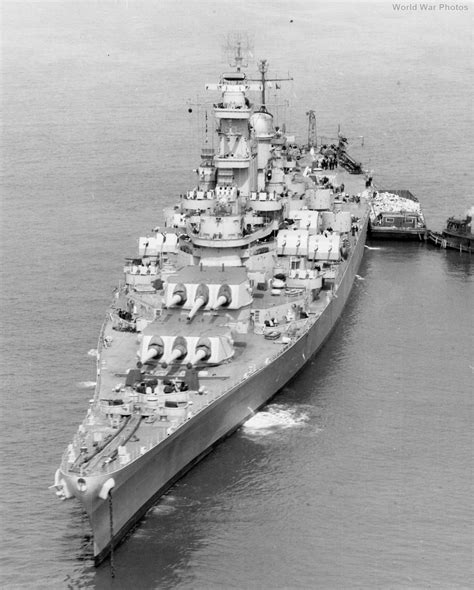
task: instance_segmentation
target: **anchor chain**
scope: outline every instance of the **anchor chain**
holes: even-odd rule
[[[88,553],[88,549],[90,549],[90,535],[87,529],[86,533],[86,526],[87,514],[84,509],[81,512],[81,526],[82,556],[81,558],[84,565],[87,560]]]
[[[110,569],[111,577],[114,578],[115,576],[114,558],[113,535],[113,509],[112,494],[112,490],[109,490],[108,497],[109,513],[110,535]]]

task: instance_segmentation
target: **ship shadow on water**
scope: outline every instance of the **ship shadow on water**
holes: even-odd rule
[[[368,237],[365,247],[366,253],[371,251],[383,254],[384,258],[388,257],[392,259],[398,259],[400,255],[400,251],[403,251],[404,256],[409,258],[415,256],[424,251],[427,245],[424,241],[413,240],[409,241],[391,240],[387,239],[383,240],[372,239]]]
[[[73,504],[72,508],[70,521],[71,525],[63,537],[62,545],[64,548],[64,561],[70,563],[74,564],[72,570],[64,579],[64,587],[73,590],[83,588],[94,587],[95,571],[93,556],[93,538],[88,520],[87,513],[77,504]],[[69,547],[75,547],[76,551],[72,561],[69,551]]]

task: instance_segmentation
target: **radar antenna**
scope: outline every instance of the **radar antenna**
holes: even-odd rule
[[[251,44],[248,35],[240,32],[235,32],[228,35],[224,49],[227,55],[228,62],[231,67],[236,67],[237,71],[241,71],[241,68],[248,66],[248,57],[252,55],[251,48]]]
[[[248,79],[254,81],[260,81],[262,85],[261,103],[264,110],[266,110],[266,96],[265,98],[266,87],[269,82],[292,81],[293,79],[292,77],[282,78],[269,78],[266,76],[268,69],[268,61],[265,59],[263,59],[258,62],[258,68],[261,75],[260,79]],[[278,84],[276,84],[276,88],[280,88]]]

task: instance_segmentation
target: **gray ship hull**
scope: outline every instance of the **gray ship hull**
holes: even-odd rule
[[[166,490],[203,457],[220,441],[239,427],[282,388],[306,363],[321,347],[338,321],[348,298],[364,252],[368,221],[367,215],[360,229],[356,246],[350,254],[346,268],[335,289],[336,296],[332,298],[312,327],[290,346],[282,350],[275,361],[258,370],[208,406],[174,432],[164,441],[131,463],[112,473],[115,484],[109,500],[102,500],[96,496],[84,504],[88,513],[94,537],[94,554],[96,565],[104,560],[110,552],[112,547],[116,546]],[[70,474],[62,473],[63,477],[74,487]]]

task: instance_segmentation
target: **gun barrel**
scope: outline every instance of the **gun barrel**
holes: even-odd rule
[[[198,310],[206,304],[206,300],[203,296],[199,296],[201,297],[196,298],[195,302],[187,317],[188,320],[192,320],[192,319],[196,314]]]
[[[220,295],[217,300],[214,306],[214,310],[216,310],[225,305],[229,303],[229,299],[227,295]]]
[[[168,362],[171,363],[186,355],[187,351],[185,347],[182,345],[176,345],[174,349],[172,351],[170,358]]]
[[[156,357],[161,357],[163,353],[163,346],[158,344],[151,344],[147,351],[146,352],[143,356],[142,363],[145,363],[152,359]]]
[[[173,306],[178,305],[184,302],[184,297],[182,293],[175,293],[172,297],[170,301],[170,306]]]
[[[202,360],[206,357],[206,351],[202,350],[199,350],[196,354],[193,365],[194,364],[196,364]]]
[[[208,348],[206,347],[202,347],[196,351],[196,354],[194,360],[192,364],[195,365],[201,361],[206,359],[210,356],[210,352]]]

